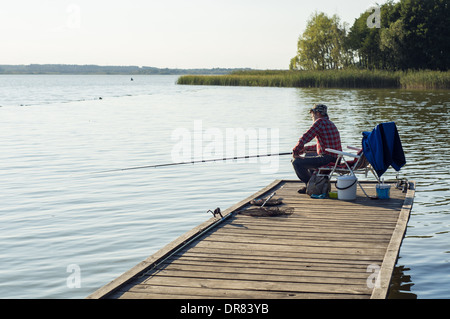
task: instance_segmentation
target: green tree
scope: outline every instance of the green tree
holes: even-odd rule
[[[351,27],[347,38],[347,42],[350,49],[354,52],[354,56],[355,60],[352,62],[361,68],[369,68],[373,67],[374,56],[377,46],[377,41],[376,37],[377,29],[369,29],[367,26],[367,19],[371,13],[366,12],[361,14],[359,18],[355,19],[353,26]]]
[[[372,13],[369,11],[362,13],[359,18],[356,19],[348,34],[347,38],[348,48],[352,51],[355,58],[353,62],[356,65],[361,68],[374,69],[386,69],[391,67],[392,52],[390,51],[393,44],[387,42],[394,35],[393,31],[384,35],[384,43],[382,46],[382,35],[385,29],[390,27],[391,23],[397,20],[399,16],[399,6],[391,0],[380,7],[381,19],[381,28],[369,28],[367,24],[367,20]]]
[[[345,27],[341,26],[339,17],[336,15],[330,18],[324,13],[316,13],[308,20],[306,29],[303,34],[299,37],[298,44],[297,56],[291,59],[290,65],[290,69],[322,70],[329,69],[336,69],[341,68],[346,64],[345,49],[344,45],[346,33]]]
[[[348,35],[347,41],[355,57],[354,64],[362,68],[377,69],[433,69],[448,70],[450,63],[450,55],[448,54],[450,47],[450,9],[448,5],[449,0],[402,0],[396,4],[391,0],[381,6],[381,28],[368,28],[366,21],[371,12],[362,13],[352,26]]]
[[[404,37],[401,44],[402,58],[401,68],[406,69],[433,69],[448,70],[450,63],[450,9],[448,0],[402,0],[400,3],[400,11],[403,27]]]
[[[318,70],[343,68],[352,65],[360,68],[373,69],[403,70],[414,69],[448,70],[450,66],[450,15],[449,0],[401,0],[397,2],[389,0],[380,7],[381,21],[380,28],[369,28],[368,18],[372,16],[372,12],[368,11],[361,14],[354,22],[347,33],[346,26],[341,26],[339,18],[335,15],[331,18],[323,13],[314,13],[308,21],[305,32],[298,39],[298,53],[290,62],[290,69],[305,69]]]
[[[402,50],[405,37],[405,31],[402,19],[398,19],[387,28],[381,30],[380,39],[380,50],[384,53],[385,63],[386,68],[391,70],[395,70],[400,68],[403,62],[403,54]]]

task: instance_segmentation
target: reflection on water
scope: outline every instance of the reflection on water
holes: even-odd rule
[[[396,266],[393,275],[389,293],[388,298],[391,299],[417,299],[417,295],[411,292],[412,286],[414,286],[414,283],[412,283],[411,276],[404,274],[412,269],[406,268],[403,266]]]

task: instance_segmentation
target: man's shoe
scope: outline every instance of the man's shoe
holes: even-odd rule
[[[306,187],[303,187],[301,188],[297,191],[299,194],[306,194]]]

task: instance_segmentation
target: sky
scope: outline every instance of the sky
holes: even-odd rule
[[[0,64],[80,64],[148,66],[162,68],[230,68],[287,69],[291,58],[296,55],[298,37],[305,29],[307,20],[316,11],[331,15],[336,14],[351,26],[356,18],[376,4],[376,0],[271,0],[123,0],[15,0],[5,2],[0,8]]]

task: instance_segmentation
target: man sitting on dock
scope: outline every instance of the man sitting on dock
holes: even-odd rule
[[[315,104],[314,107],[310,111],[313,121],[312,125],[302,136],[293,150],[293,154],[294,158],[292,162],[295,171],[299,179],[307,185],[308,182],[312,175],[310,170],[312,170],[330,163],[335,163],[338,155],[325,151],[326,148],[342,151],[339,131],[333,122],[329,119],[327,111],[327,106],[322,104]],[[315,137],[318,144],[309,146],[304,146],[309,142]],[[302,193],[306,193],[306,187],[303,187],[297,192]],[[299,156],[305,153],[306,156]]]

